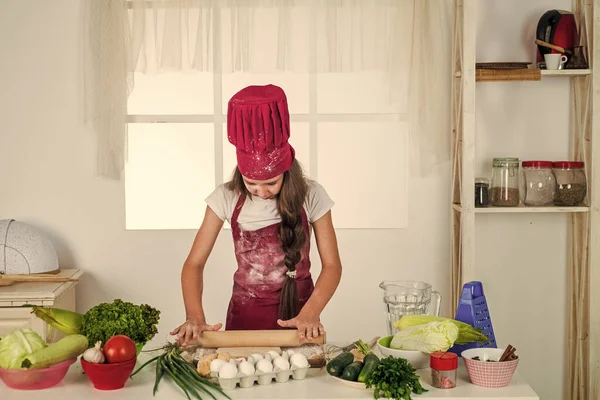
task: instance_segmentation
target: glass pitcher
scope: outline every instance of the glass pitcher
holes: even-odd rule
[[[432,286],[426,282],[414,281],[382,281],[379,286],[384,291],[383,300],[385,307],[386,314],[388,335],[393,335],[399,331],[393,325],[395,321],[399,320],[402,315],[430,315],[439,316],[441,301],[441,295],[436,291],[432,291]],[[434,307],[430,308],[432,297],[435,297]]]

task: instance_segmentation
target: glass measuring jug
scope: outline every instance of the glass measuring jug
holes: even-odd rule
[[[432,291],[432,286],[426,282],[414,281],[382,281],[379,286],[384,292],[383,299],[386,313],[387,327],[388,335],[393,335],[399,331],[392,325],[404,315],[431,315],[438,316],[440,311],[441,301],[441,295],[436,291]],[[433,307],[431,307],[432,298],[435,298]]]

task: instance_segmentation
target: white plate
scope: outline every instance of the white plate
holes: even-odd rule
[[[370,390],[372,389],[367,389],[365,383],[345,380],[341,378],[330,375],[329,376],[355,389]]]

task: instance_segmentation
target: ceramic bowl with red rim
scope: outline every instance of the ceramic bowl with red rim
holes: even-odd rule
[[[501,357],[505,350],[500,348],[474,348],[463,351],[461,355],[463,359],[471,381],[475,385],[490,388],[494,388],[505,387],[509,385],[519,362],[518,358],[511,361],[498,361]]]
[[[101,390],[116,390],[124,387],[136,364],[137,357],[125,362],[96,364],[85,361],[82,356],[81,361],[82,368],[85,374],[96,389]]]

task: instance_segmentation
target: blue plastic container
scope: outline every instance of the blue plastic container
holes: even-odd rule
[[[491,340],[487,343],[483,343],[475,342],[462,345],[455,345],[448,350],[455,353],[460,357],[462,351],[472,348],[492,347],[493,348],[497,347],[491,318],[484,293],[482,283],[478,281],[472,281],[467,283],[463,287],[461,297],[458,306],[455,319],[459,321],[464,322],[478,329]]]

